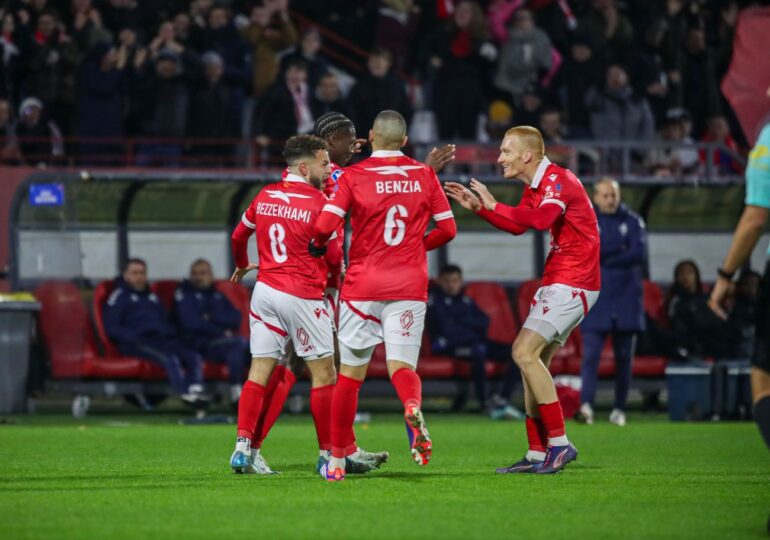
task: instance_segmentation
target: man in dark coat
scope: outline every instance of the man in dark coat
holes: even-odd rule
[[[217,291],[213,283],[213,273],[210,263],[202,258],[193,262],[191,266],[189,279],[181,282],[175,293],[174,316],[178,329],[185,342],[211,361],[222,362],[227,365],[230,385],[230,403],[236,403],[239,399],[246,363],[251,359],[248,350],[248,341],[238,333],[242,315],[223,294]]]
[[[643,268],[646,258],[646,235],[644,222],[640,217],[621,203],[619,185],[614,179],[604,178],[595,185],[593,198],[600,231],[601,296],[584,320],[581,327],[584,343],[584,356],[581,369],[582,386],[580,416],[587,423],[593,423],[593,404],[596,388],[600,356],[608,335],[612,337],[616,366],[615,399],[610,421],[617,425],[625,425],[625,407],[631,379],[631,368],[637,333],[646,329],[643,306]]]
[[[193,404],[205,400],[203,389],[202,357],[178,339],[177,333],[155,294],[150,291],[148,284],[146,263],[140,259],[130,259],[125,265],[121,276],[115,280],[115,288],[104,306],[103,320],[106,333],[115,343],[122,354],[146,359],[163,367],[166,372],[173,392],[180,396],[183,401]]]

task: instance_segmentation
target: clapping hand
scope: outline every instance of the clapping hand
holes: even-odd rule
[[[454,182],[445,182],[444,189],[449,198],[459,203],[465,209],[475,212],[481,210],[482,204],[478,197],[467,188],[461,184]]]
[[[448,144],[440,148],[433,148],[427,156],[425,162],[429,166],[433,168],[437,173],[442,171],[444,167],[455,159],[456,146],[453,144]]]

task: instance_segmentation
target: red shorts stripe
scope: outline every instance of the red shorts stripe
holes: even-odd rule
[[[579,293],[579,296],[582,302],[584,314],[585,317],[587,315],[589,310],[588,305],[587,299],[584,291],[582,289]]]
[[[283,337],[287,337],[288,333],[282,329],[267,322],[263,321],[261,317],[250,310],[249,314],[258,321],[265,325],[268,329],[279,335]]]
[[[354,307],[348,300],[343,300],[353,312],[362,319],[372,321],[378,324],[382,324],[381,320],[373,316],[364,314],[359,310]]]

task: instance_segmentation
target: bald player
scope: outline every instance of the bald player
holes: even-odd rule
[[[573,173],[552,163],[545,157],[542,135],[534,127],[520,126],[509,129],[501,143],[499,161],[506,179],[523,181],[525,187],[520,204],[514,207],[498,203],[483,184],[472,178],[470,184],[472,191],[460,184],[451,182],[444,184],[448,196],[501,230],[519,235],[531,229],[551,232],[551,248],[547,258],[541,286],[532,300],[530,312],[512,348],[512,358],[523,374],[527,415],[526,426],[529,448],[524,458],[508,467],[497,469],[497,473],[536,473],[545,474],[558,472],[577,457],[577,450],[567,439],[563,414],[548,367],[554,354],[566,341],[570,333],[582,320],[598,298],[600,286],[599,251],[600,245],[596,216],[588,196],[581,183]]]
[[[332,401],[332,458],[320,473],[331,482],[345,479],[345,453],[346,439],[354,420],[358,397],[375,345],[384,342],[389,375],[403,406],[411,453],[418,465],[428,465],[432,451],[432,445],[421,410],[421,381],[416,371],[427,304],[427,252],[448,243],[456,235],[456,225],[447,199],[432,168],[404,155],[401,150],[407,143],[407,126],[403,117],[396,111],[383,111],[376,118],[369,138],[373,151],[371,157],[344,170],[338,180],[338,189],[333,199],[329,200],[316,222],[310,249],[311,254],[326,244],[347,213],[350,213],[352,233],[348,269],[342,290],[338,334],[341,366]],[[427,234],[428,224],[432,218],[437,226]]]

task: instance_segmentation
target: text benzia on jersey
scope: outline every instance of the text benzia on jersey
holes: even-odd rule
[[[310,223],[311,216],[310,211],[287,206],[268,203],[258,203],[256,209],[256,214],[260,215],[278,217],[291,220],[302,221],[306,223]]]
[[[421,186],[419,181],[411,180],[388,180],[375,182],[376,192],[378,194],[410,193],[422,192]]]

